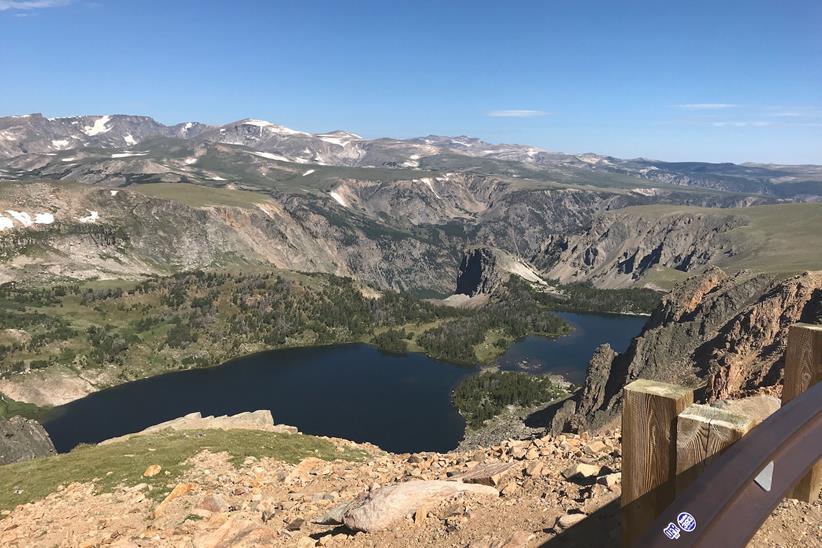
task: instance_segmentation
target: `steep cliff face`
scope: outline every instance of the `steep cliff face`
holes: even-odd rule
[[[382,288],[435,291],[445,295],[453,289],[453,273],[458,263],[459,243],[434,230],[400,230],[380,225],[375,220],[319,208],[317,201],[297,196],[276,198],[240,191],[225,191],[192,186],[174,186],[174,192],[184,196],[186,201],[148,195],[138,188],[110,190],[81,186],[57,186],[45,184],[11,185],[0,199],[0,211],[14,211],[25,223],[3,216],[11,226],[0,230],[0,283],[39,276],[96,277],[133,277],[152,273],[165,274],[184,270],[238,266],[268,265],[284,269],[329,273],[355,277]],[[48,223],[27,222],[38,218]]]
[[[669,287],[689,274],[701,273],[709,266],[717,266],[731,272],[747,269],[759,272],[798,272],[822,268],[819,256],[809,250],[822,248],[822,234],[818,229],[822,220],[822,208],[817,204],[780,204],[727,209],[657,205],[630,207],[598,214],[587,228],[572,234],[553,235],[546,238],[540,251],[531,258],[531,263],[545,271],[547,277],[564,282],[586,281],[603,288],[614,288],[645,284],[651,284]]]
[[[635,283],[656,267],[665,267],[687,272],[697,267],[713,263],[723,257],[731,257],[738,253],[741,246],[728,236],[729,232],[746,224],[743,218],[722,212],[709,214],[677,213],[654,218],[641,217],[634,213],[618,211],[599,216],[587,231],[573,235],[556,235],[548,238],[534,260],[536,265],[546,270],[549,277],[565,282],[590,281],[601,287],[624,287]]]
[[[756,302],[724,326],[709,348],[702,349],[703,355],[707,354],[708,399],[718,399],[732,397],[744,390],[777,383],[781,379],[789,325],[801,321],[818,321],[818,311],[822,305],[822,272],[814,272],[791,278],[782,283],[771,285]]]
[[[545,283],[534,269],[521,260],[506,252],[498,249],[487,247],[478,247],[465,250],[460,264],[455,293],[471,296],[493,294],[498,290],[515,274],[533,283]]]
[[[586,383],[576,402],[574,416],[565,411],[565,416],[556,418],[555,429],[597,427],[616,415],[621,405],[621,390],[624,385],[639,377],[686,385],[696,388],[708,384],[703,397],[707,400],[739,396],[758,387],[778,384],[782,378],[783,358],[789,326],[801,320],[815,320],[822,294],[822,272],[809,272],[786,279],[776,279],[765,274],[753,275],[744,272],[731,276],[716,268],[710,268],[706,273],[686,280],[665,297],[640,334],[624,354],[615,354],[608,348],[599,348],[589,366]]]

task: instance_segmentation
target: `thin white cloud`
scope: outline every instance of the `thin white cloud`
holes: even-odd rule
[[[676,108],[687,110],[718,110],[735,108],[739,106],[739,105],[727,103],[692,103],[690,104],[684,104],[674,105],[675,109]]]
[[[17,10],[34,10],[64,6],[70,3],[70,0],[0,0],[0,11]]]
[[[494,117],[500,117],[523,118],[540,117],[549,115],[551,113],[539,110],[532,110],[515,109],[511,110],[497,110],[489,112],[487,116]]]
[[[822,109],[807,107],[767,107],[765,109],[767,116],[773,117],[792,118],[809,118],[813,119],[818,118],[822,118]]]
[[[713,122],[712,126],[719,127],[765,127],[771,125],[771,122],[755,121],[723,121],[719,122]]]

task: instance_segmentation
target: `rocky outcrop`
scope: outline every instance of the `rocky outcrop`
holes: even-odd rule
[[[38,422],[18,416],[14,416],[7,420],[0,418],[0,465],[27,460],[50,455],[55,453],[55,449],[46,431]]]
[[[465,250],[460,264],[455,293],[472,296],[481,295],[489,295],[496,292],[515,274],[533,283],[546,284],[534,269],[523,261],[504,251],[488,247],[476,247]]]
[[[607,348],[600,347],[592,358],[584,388],[573,403],[568,403],[553,416],[553,430],[595,428],[615,417],[621,405],[622,386],[639,377],[695,387],[707,386],[699,396],[708,401],[737,397],[764,386],[777,385],[781,379],[788,328],[797,321],[815,318],[822,284],[822,272],[809,272],[781,280],[765,274],[753,275],[745,271],[731,276],[717,268],[710,268],[707,272],[684,281],[665,297],[644,328],[623,354],[615,354]]]
[[[741,314],[725,325],[709,347],[702,348],[700,357],[707,355],[708,381],[707,398],[714,399],[734,397],[742,391],[764,385],[774,385],[782,378],[783,360],[789,326],[801,320],[818,318],[812,311],[820,306],[820,293],[822,289],[822,272],[815,272],[793,277],[783,282],[770,286],[764,294]]]
[[[588,365],[586,376],[581,398],[578,405],[578,412],[584,415],[589,415],[599,408],[605,403],[606,391],[611,365],[617,354],[608,344],[603,344],[596,349]]]
[[[99,445],[104,445],[126,441],[135,436],[151,434],[165,430],[181,431],[186,430],[204,430],[213,429],[228,430],[232,429],[253,430],[258,430],[270,432],[291,434],[298,433],[298,428],[289,425],[275,424],[270,410],[258,410],[251,412],[244,412],[230,416],[209,416],[203,417],[200,412],[196,412],[151,426],[142,431],[102,441]]]
[[[640,280],[654,268],[663,267],[688,272],[739,253],[743,246],[728,235],[731,231],[745,225],[745,218],[720,211],[715,213],[675,212],[658,216],[641,217],[631,210],[610,212],[597,218],[588,230],[572,235],[555,235],[548,238],[533,261],[535,265],[545,270],[548,277],[566,283],[589,281],[600,287],[626,287]]]

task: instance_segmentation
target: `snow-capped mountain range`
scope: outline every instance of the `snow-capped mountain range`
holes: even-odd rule
[[[270,170],[308,175],[321,166],[368,168],[409,171],[408,177],[424,177],[434,172],[470,171],[490,175],[599,186],[641,187],[658,184],[697,187],[770,196],[795,200],[818,200],[822,195],[822,166],[784,166],[757,164],[716,164],[697,162],[665,162],[643,159],[628,160],[594,154],[561,154],[526,145],[493,144],[471,137],[428,136],[409,139],[378,138],[369,140],[351,132],[341,130],[312,134],[259,119],[245,119],[219,126],[190,122],[166,126],[147,116],[103,115],[49,118],[37,113],[18,116],[0,117],[0,179],[44,178],[94,182],[113,175],[122,175],[126,182],[138,175],[166,181],[202,180],[221,181],[238,178],[249,165],[265,176]],[[226,168],[226,162],[232,163],[228,173],[214,167]],[[642,192],[655,192],[652,187]]]

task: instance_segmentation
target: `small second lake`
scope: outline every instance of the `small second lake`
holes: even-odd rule
[[[534,374],[550,373],[559,375],[578,386],[582,385],[585,379],[587,365],[597,346],[608,342],[616,352],[622,352],[627,349],[633,337],[639,334],[648,318],[643,316],[637,316],[602,314],[587,314],[562,312],[557,314],[574,326],[574,331],[569,335],[553,339],[536,336],[530,336],[514,343],[503,356],[497,360],[501,370],[528,372]]]

